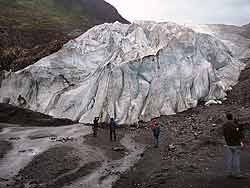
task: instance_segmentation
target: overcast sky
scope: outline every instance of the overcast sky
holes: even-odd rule
[[[201,24],[218,23],[240,25],[250,23],[250,0],[105,0],[116,7],[121,15],[130,21],[139,20],[171,21],[179,23],[190,23]]]

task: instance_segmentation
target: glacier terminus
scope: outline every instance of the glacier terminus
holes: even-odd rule
[[[9,97],[11,104],[18,105],[17,96],[21,95],[27,102],[24,107],[60,118],[67,118],[85,123],[92,123],[95,116],[99,116],[103,123],[113,116],[119,124],[133,124],[139,121],[147,121],[154,117],[173,114],[197,106],[199,101],[220,100],[225,100],[227,90],[237,83],[241,71],[245,65],[241,63],[228,46],[216,37],[205,33],[195,32],[192,28],[168,22],[161,23],[140,21],[130,24],[122,24],[118,22],[111,24],[104,24],[96,26],[77,38],[66,43],[62,49],[57,52],[18,72],[3,72],[0,81],[0,102]]]

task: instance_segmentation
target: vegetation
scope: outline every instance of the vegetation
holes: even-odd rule
[[[89,23],[95,24],[96,22],[95,18],[91,18],[89,15],[84,15],[81,11],[76,8],[72,9],[62,5],[60,3],[56,3],[52,0],[14,0],[12,1],[0,0],[0,7],[2,11],[0,17],[0,24],[4,26],[11,25],[16,28],[23,29],[62,29],[66,31],[78,26],[81,28],[81,23],[83,19]]]
[[[19,70],[29,65],[34,63],[41,58],[50,54],[60,49],[64,43],[84,32],[95,25],[110,22],[119,21],[124,23],[128,23],[125,19],[121,17],[115,8],[103,0],[0,0],[0,70]]]

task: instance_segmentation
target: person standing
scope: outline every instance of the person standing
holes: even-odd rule
[[[226,143],[225,159],[227,173],[228,177],[242,177],[240,173],[240,151],[243,146],[244,146],[242,141],[243,137],[243,132],[242,128],[237,121],[235,121],[233,120],[233,116],[231,113],[227,113],[226,116],[227,120],[223,125],[223,132]]]
[[[18,103],[18,104],[20,107],[24,107],[27,103],[27,102],[23,96],[21,95],[19,95],[17,99]]]
[[[99,117],[95,117],[93,123],[93,128],[92,126],[93,132],[93,136],[96,137],[97,137],[98,125]]]
[[[155,120],[157,119],[152,119],[150,125],[150,127],[152,131],[154,139],[154,147],[156,147],[156,149],[159,145],[160,128],[159,123]]]
[[[110,121],[110,126],[109,124],[110,132],[110,139],[112,142],[113,138],[114,136],[114,141],[116,141],[116,130],[118,127],[118,125],[114,119],[115,118],[111,118]]]

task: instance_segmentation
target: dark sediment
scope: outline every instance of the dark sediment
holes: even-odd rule
[[[55,179],[68,172],[77,168],[78,167],[80,158],[76,155],[74,155],[74,148],[73,148],[66,146],[61,146],[63,147],[59,147],[51,148],[48,150],[39,155],[35,156],[33,160],[25,167],[19,171],[18,175],[14,178],[16,180],[15,181],[12,186],[16,188],[22,187],[26,184],[37,184],[35,185],[39,187],[39,185],[43,186],[54,181]]]
[[[12,149],[12,144],[9,142],[4,140],[0,140],[0,159],[2,159],[7,152]]]
[[[86,141],[85,143],[101,149],[109,159],[113,160],[117,160],[122,158],[124,157],[126,152],[128,152],[124,149],[123,151],[114,151],[114,148],[123,148],[123,147],[120,143],[121,138],[124,136],[125,130],[126,129],[118,130],[117,131],[117,141],[115,142],[110,141],[109,132],[109,130],[107,129],[98,128],[98,137],[93,137],[93,135],[89,135],[86,137]]]
[[[0,103],[0,123],[14,124],[18,124],[25,127],[32,126],[56,126],[69,125],[74,123],[76,123],[68,119],[58,119],[41,113],[35,112],[30,110],[17,107],[16,107],[12,105]]]

